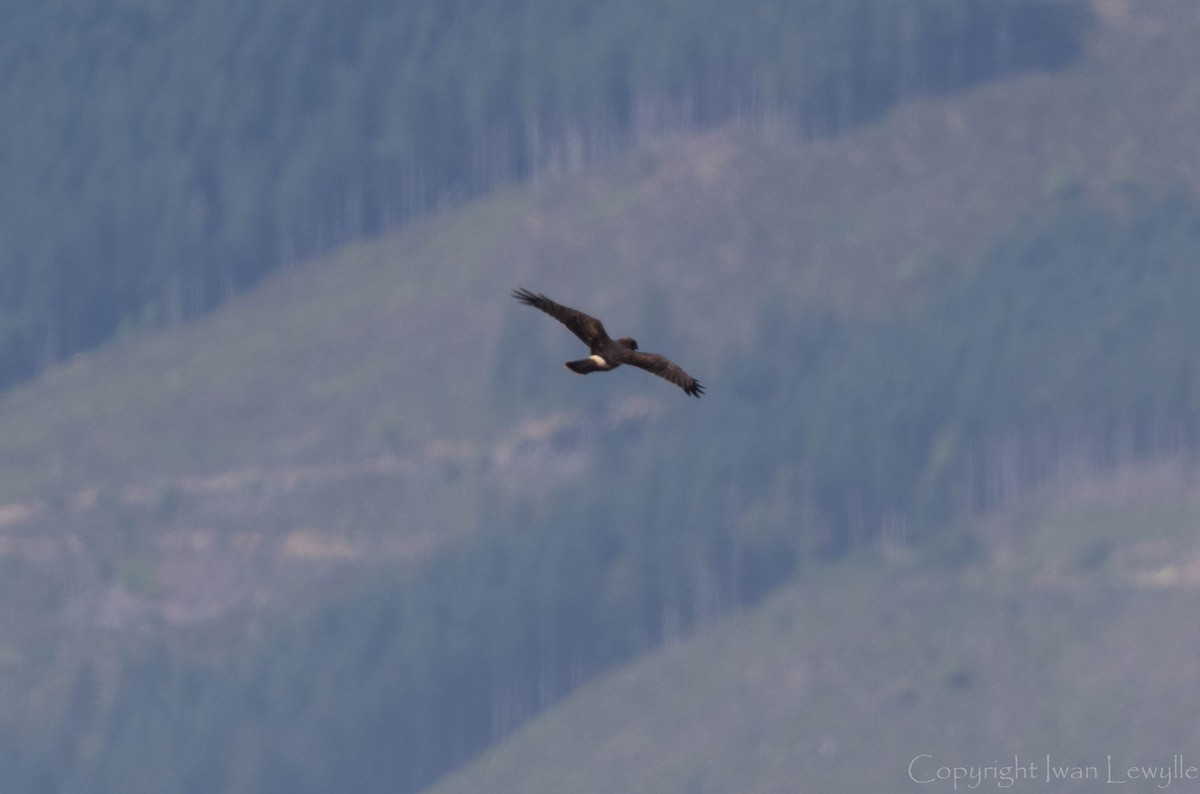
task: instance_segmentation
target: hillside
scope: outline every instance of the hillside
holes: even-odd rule
[[[610,326],[657,332],[659,345],[709,377],[756,340],[758,306],[799,316],[831,305],[839,313],[878,314],[926,288],[924,272],[977,259],[1001,231],[1047,214],[1064,191],[1117,209],[1129,204],[1128,189],[1200,188],[1195,128],[1200,109],[1188,101],[1195,58],[1188,44],[1186,5],[1140,16],[1115,3],[1085,65],[1055,77],[1032,76],[956,98],[913,102],[881,124],[848,137],[799,145],[738,127],[669,141],[577,178],[549,178],[496,196],[283,275],[204,322],[87,355],[0,399],[0,511],[10,543],[67,547],[72,521],[91,527],[122,523],[156,529],[162,517],[177,528],[254,526],[270,535],[363,526],[362,534],[393,533],[391,498],[403,503],[411,532],[448,534],[472,521],[412,495],[454,468],[489,477],[502,450],[581,394],[644,396],[655,413],[673,405],[676,394],[622,373],[604,381],[549,378],[576,343],[538,318],[526,317],[506,296],[512,285],[528,285],[605,317]],[[368,488],[358,496],[306,501],[305,489],[358,486],[380,476],[400,490]],[[728,410],[734,384],[715,383],[708,410]],[[541,395],[521,386],[519,377],[537,372],[557,392]],[[297,517],[283,520],[283,495]]]
[[[1056,75],[1028,75],[954,96],[911,100],[877,123],[835,139],[801,142],[769,124],[734,125],[665,140],[576,175],[545,176],[277,275],[203,320],[150,337],[129,336],[0,396],[0,694],[14,786],[47,779],[60,790],[118,790],[130,774],[157,790],[187,789],[188,770],[207,769],[233,789],[319,790],[346,777],[365,791],[422,786],[605,671],[714,623],[801,574],[800,589],[765,607],[773,615],[822,588],[827,560],[856,547],[930,545],[949,565],[972,559],[974,536],[961,522],[1054,483],[1197,451],[1194,372],[1197,228],[1196,16],[1190,4],[1105,4],[1084,60]],[[687,365],[710,389],[699,403],[636,371],[577,379],[560,367],[579,347],[562,329],[507,297],[523,285],[583,308]],[[866,580],[919,611],[960,587],[957,573],[885,569]],[[981,600],[1022,587],[1007,579]]]
[[[606,0],[602,3],[549,0],[464,0],[435,4],[383,4],[368,0],[318,0],[300,7],[283,0],[220,0],[201,6],[179,0],[120,4],[86,0],[77,5],[0,8],[0,108],[7,122],[0,136],[0,234],[0,389],[130,329],[155,330],[197,317],[275,271],[501,186],[541,174],[570,171],[675,131],[701,130],[737,118],[775,118],[803,135],[830,135],[879,116],[895,103],[1033,69],[1061,69],[1081,52],[1089,18],[1084,0],[913,0],[898,6],[861,0],[759,0],[732,6],[722,0]]]
[[[992,768],[989,780],[961,779],[958,786],[1094,791],[1107,785],[1107,758],[1130,791],[1152,791],[1163,782],[1129,778],[1129,766],[1168,766],[1199,739],[1191,708],[1177,699],[1200,684],[1194,662],[1200,562],[1195,528],[1200,520],[1200,492],[1193,471],[1170,464],[1137,468],[1010,504],[973,528],[990,542],[982,562],[951,572],[919,556],[861,553],[835,565],[816,568],[756,609],[652,655],[581,690],[465,770],[428,790],[432,794],[550,794],[554,792],[721,792],[918,791],[933,785],[941,767]],[[1057,769],[1096,767],[1098,780],[1047,779],[1046,755]],[[1033,780],[997,781],[1014,759],[1040,768]]]

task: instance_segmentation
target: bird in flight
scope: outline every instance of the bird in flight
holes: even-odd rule
[[[630,364],[667,380],[683,389],[686,394],[699,398],[704,392],[704,387],[681,368],[663,355],[639,351],[637,341],[626,336],[615,340],[610,338],[599,320],[577,310],[557,303],[542,295],[522,288],[513,290],[512,295],[524,304],[537,308],[559,321],[588,346],[590,354],[587,358],[566,362],[566,367],[579,374],[612,370],[623,364]]]

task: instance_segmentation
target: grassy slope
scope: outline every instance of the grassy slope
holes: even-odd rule
[[[476,437],[495,431],[492,396],[483,393],[503,326],[515,310],[505,290],[523,283],[594,309],[616,327],[637,325],[648,307],[638,298],[656,285],[672,319],[665,333],[700,367],[714,368],[722,355],[745,344],[763,297],[783,295],[792,309],[804,302],[836,302],[853,311],[894,301],[924,261],[939,254],[962,260],[996,230],[1040,209],[1051,192],[1076,188],[1116,203],[1126,179],[1163,186],[1182,181],[1200,190],[1196,54],[1188,50],[1198,24],[1194,5],[1163,3],[1157,16],[1120,18],[1102,34],[1089,61],[1059,77],[1034,76],[949,99],[913,103],[883,123],[844,139],[796,146],[737,129],[670,141],[599,171],[509,191],[389,237],[351,247],[327,262],[281,277],[205,322],[156,337],[112,346],[3,396],[0,408],[0,503],[67,495],[89,487],[118,488],[167,476],[207,475],[253,466],[354,461],[385,449],[381,434],[411,450],[432,439]],[[571,352],[552,329],[526,324],[557,351]]]
[[[882,560],[865,556],[814,572],[754,610],[587,687],[460,773],[432,789],[435,794],[590,792],[720,792],[896,791],[920,789],[908,780],[908,763],[922,753],[934,757],[925,767],[1009,763],[1015,754],[1044,768],[1047,753],[1059,764],[1104,767],[1107,753],[1122,765],[1163,764],[1200,741],[1200,729],[1179,697],[1200,687],[1193,654],[1200,635],[1194,618],[1200,574],[1195,528],[1200,522],[1200,486],[1171,465],[1123,473],[1014,505],[975,528],[984,537],[1022,538],[1015,551],[954,572],[935,570],[918,559]],[[1102,560],[1091,550],[1096,536],[1118,538]]]
[[[1191,478],[1170,470],[1124,471],[1109,481],[1083,483],[1028,499],[974,526],[986,547],[986,563],[958,572],[939,572],[922,564],[859,560],[812,574],[752,612],[586,688],[435,789],[438,794],[563,791],[748,792],[907,790],[907,763],[922,752],[940,765],[1003,763],[1017,753],[1042,765],[1048,752],[1057,763],[1101,767],[1110,752],[1118,764],[1162,764],[1200,739],[1191,714],[1178,697],[1200,687],[1193,661],[1198,574],[1194,529],[1200,521],[1200,497]],[[801,160],[805,182],[825,200],[826,214],[808,204],[816,237],[798,258],[812,267],[793,283],[807,296],[817,294],[855,310],[903,293],[907,276],[938,255],[967,252],[983,230],[1036,214],[1045,198],[1079,190],[1118,209],[1127,184],[1200,186],[1200,155],[1187,128],[1199,122],[1200,65],[1188,42],[1200,25],[1195,6],[1105,3],[1103,27],[1087,63],[1062,76],[1028,78],[959,98],[903,108],[883,124],[846,140],[806,146]]]
[[[1122,16],[1122,3],[1104,5],[1113,15],[1086,63],[1054,77],[1030,76],[961,96],[913,103],[879,124],[842,139],[797,145],[771,131],[730,129],[667,141],[595,172],[553,178],[507,191],[277,278],[202,322],[152,338],[126,339],[0,397],[0,698],[16,680],[28,690],[55,658],[56,642],[73,633],[119,643],[121,628],[160,632],[165,623],[199,625],[242,610],[270,613],[319,573],[348,572],[372,559],[408,557],[478,524],[480,482],[530,490],[537,485],[504,468],[505,446],[537,436],[539,420],[567,418],[561,405],[597,392],[611,401],[640,395],[655,409],[682,399],[658,383],[621,372],[599,383],[565,378],[556,394],[518,395],[488,391],[497,365],[519,339],[524,361],[555,368],[578,348],[558,327],[523,313],[505,293],[523,284],[595,311],[614,329],[658,323],[655,346],[670,351],[703,378],[750,340],[761,305],[773,301],[794,312],[816,302],[870,312],[920,287],[922,266],[940,256],[962,261],[995,231],[1039,210],[1058,191],[1077,189],[1119,205],[1124,180],[1200,188],[1197,13],[1190,3],[1163,3]],[[710,394],[699,406],[720,409],[731,389],[707,377]]]

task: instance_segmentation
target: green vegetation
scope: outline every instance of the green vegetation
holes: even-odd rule
[[[907,777],[908,764],[920,754],[930,754],[935,767],[1010,762],[1015,755],[1043,766],[1048,752],[1060,764],[1103,766],[1108,752],[1123,764],[1163,758],[1161,747],[1194,743],[1199,737],[1194,719],[1166,704],[1198,683],[1192,659],[1194,590],[1136,586],[1109,566],[1067,579],[1047,575],[1043,544],[1058,544],[1057,527],[1105,513],[1104,527],[1122,534],[1125,551],[1150,544],[1136,534],[1177,537],[1161,559],[1195,565],[1194,529],[1200,516],[1194,486],[1189,489],[1188,509],[1159,523],[1144,522],[1159,501],[1179,499],[1178,482],[1154,487],[1119,476],[1092,481],[1090,494],[1065,490],[1031,503],[1018,500],[989,519],[1009,522],[1030,543],[1020,553],[1021,574],[1001,577],[982,567],[929,570],[918,564],[886,564],[862,551],[809,572],[753,609],[580,688],[564,705],[538,717],[480,759],[430,789],[430,794],[550,794],[565,790],[587,794],[616,791],[692,792],[899,791],[916,788]],[[1136,496],[1105,497],[1134,486]]]
[[[1200,212],[1194,199],[1181,193],[1153,201],[1139,196],[1123,219],[1074,202],[1063,205],[1047,223],[1002,237],[962,278],[944,279],[912,313],[883,322],[829,357],[835,362],[814,372],[821,389],[814,400],[796,404],[799,415],[810,412],[806,430],[785,441],[810,443],[813,490],[835,524],[847,530],[855,519],[876,526],[891,512],[918,519],[943,519],[955,512],[982,510],[1050,477],[1065,462],[1108,467],[1131,459],[1197,453],[1198,383],[1190,351],[1200,329],[1189,302],[1200,296]]]
[[[1189,500],[1023,513],[999,533],[987,523],[1031,495],[1053,499],[1079,477],[1160,457],[1196,457],[1194,359],[1200,216],[1195,183],[1164,190],[1195,150],[1193,30],[1160,16],[1100,37],[1110,60],[944,100],[922,100],[840,139],[777,148],[752,131],[683,136],[575,180],[544,177],[284,274],[200,323],[126,340],[8,391],[0,400],[0,777],[14,791],[414,791],[505,737],[568,757],[570,736],[602,748],[613,724],[635,721],[604,769],[653,790],[737,789],[762,774],[765,789],[796,790],[795,762],[831,791],[865,746],[900,758],[948,723],[965,726],[949,749],[991,755],[1017,734],[1084,752],[1110,736],[1139,751],[1195,744],[1185,729],[1125,741],[1113,717],[1142,699],[1171,704],[1195,682],[1176,676],[1128,687],[1156,641],[1193,669],[1194,637],[1162,628],[1195,612],[1190,595],[1122,591],[1195,581],[1186,559],[1197,512]],[[698,403],[635,371],[585,379],[563,375],[570,335],[504,297],[522,282],[589,309],[687,363],[711,388]],[[651,675],[691,684],[664,696],[635,670],[631,695],[583,689],[584,715],[521,725],[608,672],[664,645],[672,667]],[[941,30],[1010,4],[930,3],[908,18]],[[827,96],[873,98],[847,118],[813,116],[812,134],[834,131],[886,108],[882,89],[849,90],[857,76]],[[168,322],[179,307],[153,288],[139,294],[129,327]],[[257,278],[202,262],[205,302]],[[375,228],[358,219],[339,228],[309,224],[295,251]],[[1045,719],[1021,734],[1026,700],[1056,670]],[[512,175],[482,154],[464,188],[452,200]],[[752,608],[751,629],[714,627],[726,643],[689,645],[687,637]],[[710,116],[627,124],[667,128],[760,111],[712,102]],[[571,156],[580,160],[641,137],[600,141],[572,131]],[[258,23],[252,8],[228,31],[251,54]],[[863,790],[895,789],[896,771],[871,766]],[[507,762],[512,790],[527,791],[528,754]],[[343,22],[328,20],[287,40],[316,41]],[[862,546],[914,564],[864,565]],[[620,761],[631,744],[658,756],[646,767]],[[1156,545],[1131,549],[1130,528],[1145,524]],[[214,223],[204,257],[223,241],[225,219]],[[1075,13],[1076,4],[1038,4],[1039,13]],[[603,790],[636,788],[595,773]],[[972,716],[999,714],[990,734]],[[263,206],[288,209],[283,189]],[[356,171],[331,169],[334,188]],[[903,39],[904,20],[880,16]],[[653,712],[638,723],[639,692]]]
[[[766,315],[754,344],[757,356],[734,355],[714,382],[744,385],[707,400],[716,419],[687,416],[592,438],[594,461],[589,477],[534,500],[482,482],[488,506],[472,542],[448,546],[405,576],[382,575],[359,593],[319,607],[220,672],[157,652],[125,670],[101,744],[78,756],[88,779],[124,781],[134,757],[159,790],[185,790],[198,768],[227,789],[322,791],[351,781],[357,790],[415,791],[600,673],[759,599],[820,558],[871,541],[890,525],[906,526],[908,540],[1049,480],[1067,460],[1101,471],[1130,460],[1196,453],[1190,428],[1200,412],[1188,382],[1196,320],[1188,308],[1200,300],[1200,205],[1181,194],[1139,199],[1120,217],[1070,202],[1039,226],[1011,231],[970,267],[947,269],[924,299],[884,318]],[[929,666],[930,679],[909,687],[951,701],[982,687],[977,663],[952,654]],[[1101,534],[1067,554],[1065,567],[1085,572],[1107,569]],[[153,587],[137,566],[121,572],[137,588]],[[603,400],[582,407],[602,415]]]
[[[364,0],[294,4],[278,0],[194,3],[149,0],[114,4],[91,0],[82,4],[43,4],[0,11],[0,105],[5,119],[0,148],[0,386],[131,329],[152,328],[197,316],[277,268],[537,171],[569,169],[667,130],[710,125],[736,116],[784,118],[807,134],[830,133],[878,116],[897,101],[1025,69],[1062,67],[1081,51],[1086,27],[1083,3],[1040,0],[921,0],[904,4],[841,0],[757,0],[753,3],[609,0],[603,4],[549,0],[382,3]]]

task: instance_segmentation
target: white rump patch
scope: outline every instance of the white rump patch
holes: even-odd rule
[[[607,365],[607,362],[603,358],[595,354],[589,356],[590,361],[591,360],[599,366],[603,367]]]

